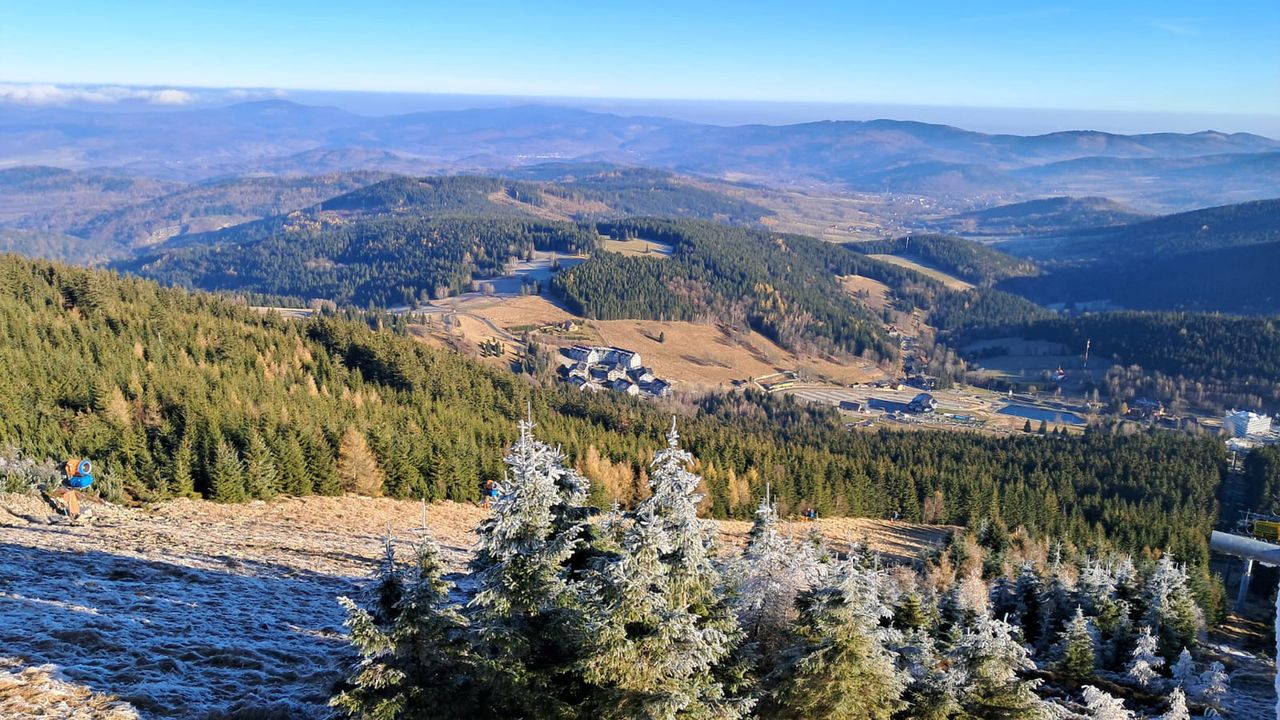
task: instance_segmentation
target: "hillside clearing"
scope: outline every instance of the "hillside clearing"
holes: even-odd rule
[[[318,718],[326,715],[325,702],[348,657],[337,596],[354,592],[380,556],[384,535],[407,543],[422,520],[420,502],[352,497],[286,498],[237,506],[181,499],[141,509],[94,505],[97,516],[88,525],[48,526],[46,505],[34,496],[0,495],[0,544],[6,561],[0,568],[0,645],[9,659],[0,665],[0,710],[74,694],[83,712],[72,714],[44,706],[47,716],[116,720],[130,717],[128,708],[88,693],[114,696],[146,717],[224,716]],[[949,529],[866,519],[818,520],[818,525],[838,550],[864,537],[890,558],[910,558],[925,546],[944,540]],[[427,519],[452,570],[462,569],[475,543],[474,528],[486,512],[470,504],[441,503],[428,506]],[[720,529],[727,545],[742,544],[749,522],[725,522]],[[798,537],[809,525],[796,522],[792,533]]]
[[[937,280],[953,290],[968,290],[974,287],[971,283],[937,269],[921,263],[915,260],[896,255],[882,254],[872,254],[868,257],[910,269]]]
[[[679,389],[702,390],[724,387],[749,378],[798,369],[803,375],[839,383],[861,383],[884,378],[884,372],[867,360],[795,354],[755,331],[733,332],[719,325],[689,322],[638,320],[589,320],[573,315],[541,295],[506,298],[476,296],[461,300],[440,301],[456,311],[455,335],[473,345],[496,335],[492,329],[476,318],[482,318],[518,337],[524,329],[542,327],[570,320],[577,324],[577,330],[567,334],[540,336],[542,340],[558,344],[585,343],[617,346],[637,351],[658,376],[678,382]],[[446,339],[438,320],[429,333],[424,326],[415,326],[415,338],[440,343]]]
[[[664,258],[669,257],[673,252],[672,246],[664,243],[642,239],[619,240],[613,239],[602,239],[601,244],[604,250],[617,253],[627,256],[650,257]]]

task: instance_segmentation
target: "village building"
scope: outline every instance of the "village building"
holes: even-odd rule
[[[1228,434],[1234,438],[1245,438],[1251,436],[1264,435],[1271,431],[1272,421],[1271,417],[1248,411],[1234,411],[1226,414],[1223,425]]]
[[[664,397],[670,393],[670,383],[656,376],[652,369],[644,366],[639,353],[619,347],[600,347],[576,345],[561,350],[561,354],[571,362],[560,366],[558,373],[563,380],[583,389],[607,388],[631,396],[646,395],[654,397]]]

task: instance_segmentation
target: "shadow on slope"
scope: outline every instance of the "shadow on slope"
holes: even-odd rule
[[[130,703],[146,717],[320,717],[347,650],[341,635],[343,614],[334,597],[354,592],[353,580],[238,558],[204,558],[227,565],[225,571],[184,566],[176,554],[172,563],[100,551],[76,552],[0,542],[0,647],[30,665],[54,664],[71,680]],[[30,527],[25,532],[55,532],[50,528]]]

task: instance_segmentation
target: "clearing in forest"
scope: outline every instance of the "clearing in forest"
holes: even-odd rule
[[[554,345],[586,344],[623,347],[640,353],[645,365],[652,368],[658,376],[677,382],[677,389],[705,390],[728,387],[736,381],[787,371],[800,371],[804,376],[839,383],[861,383],[885,378],[884,372],[869,361],[846,357],[838,358],[793,353],[755,331],[733,331],[715,324],[669,321],[635,320],[597,321],[575,316],[541,295],[504,298],[475,296],[451,305],[456,311],[455,336],[473,345],[496,335],[479,317],[517,337],[527,330],[546,327],[569,320],[575,322],[573,331],[540,334],[539,341]],[[413,335],[425,341],[443,343],[443,316],[434,319],[429,333],[424,326],[414,326]]]
[[[642,239],[619,240],[607,238],[601,238],[601,246],[606,250],[628,256],[663,258],[670,257],[673,252],[672,246],[660,242]]]
[[[872,254],[867,257],[910,269],[941,282],[949,288],[956,290],[968,290],[974,288],[973,284],[935,268],[925,265],[917,260],[895,255],[883,254]]]

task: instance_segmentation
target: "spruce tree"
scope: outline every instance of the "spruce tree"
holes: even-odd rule
[[[926,630],[913,630],[906,633],[898,651],[908,679],[903,696],[905,707],[895,718],[899,717],[903,720],[950,720],[960,713],[959,689],[963,682],[963,672],[951,671],[942,664],[944,659]]]
[[[1095,676],[1097,663],[1096,645],[1093,628],[1085,617],[1082,608],[1077,606],[1075,614],[1062,633],[1060,645],[1061,656],[1058,665],[1059,670],[1066,678],[1078,682],[1090,679]]]
[[[1044,718],[1047,710],[1034,691],[1039,681],[1025,679],[1020,674],[1036,669],[1028,650],[1016,641],[1013,634],[1013,627],[1001,620],[983,616],[962,635],[951,652],[951,662],[956,672],[962,673],[963,680],[960,689],[960,702],[965,713],[976,718],[999,718],[1013,720]]]
[[[801,596],[797,630],[802,642],[788,653],[784,666],[768,684],[775,688],[764,709],[765,716],[781,718],[819,718],[853,720],[887,720],[904,707],[901,697],[907,687],[881,637],[880,623],[893,615],[881,600],[881,576],[876,569],[863,567],[857,561],[845,561],[833,583],[810,591]]]
[[[1220,701],[1230,692],[1229,678],[1222,663],[1215,660],[1208,667],[1199,677],[1198,694],[1205,703],[1220,710]]]
[[[806,579],[797,548],[780,534],[778,528],[776,508],[766,498],[761,501],[741,563],[735,608],[748,645],[756,663],[776,657],[776,653],[786,644],[798,594],[805,589]]]
[[[581,650],[583,619],[578,603],[577,582],[569,566],[582,545],[587,519],[577,505],[585,496],[585,480],[565,467],[563,454],[534,438],[532,420],[519,422],[519,437],[504,459],[509,469],[500,494],[478,530],[480,546],[470,566],[477,588],[471,602],[484,651],[497,669],[499,699],[510,713],[529,712],[542,716],[560,716],[582,693],[573,669]]]
[[[1158,641],[1147,626],[1142,627],[1131,655],[1131,661],[1126,671],[1127,675],[1132,678],[1142,687],[1146,687],[1159,677],[1159,669],[1165,665],[1165,659],[1158,654]]]
[[[1041,596],[1043,592],[1043,584],[1040,574],[1030,562],[1022,566],[1015,584],[1014,595],[1014,609],[1007,620],[1020,628],[1023,641],[1032,645],[1037,645],[1043,639],[1041,607]]]
[[[330,496],[340,495],[343,490],[330,444],[322,434],[317,433],[304,439],[303,449],[306,460],[306,466],[310,473],[309,479],[315,493]]]
[[[342,690],[329,703],[347,716],[375,720],[442,720],[484,713],[479,685],[480,666],[468,642],[466,621],[449,599],[451,584],[443,580],[438,548],[424,526],[415,548],[414,563],[404,571],[397,567],[389,540],[385,560],[376,573],[363,607],[346,597],[338,598],[348,615],[346,623],[361,658],[354,666]]]
[[[673,422],[666,447],[655,456],[650,482],[653,493],[632,512],[617,557],[601,563],[584,589],[591,631],[578,669],[592,688],[587,710],[591,716],[609,718],[739,717],[750,709],[750,703],[728,697],[721,679],[722,666],[742,637],[731,610],[724,601],[719,573],[711,562],[713,534],[697,516],[699,478],[686,468],[693,458],[680,448]]]
[[[1180,648],[1193,645],[1198,634],[1204,623],[1202,614],[1190,589],[1185,567],[1176,564],[1168,554],[1160,558],[1147,581],[1146,587],[1144,624],[1148,626],[1159,640],[1162,655],[1169,657]]]
[[[1089,720],[1132,720],[1134,714],[1125,708],[1122,701],[1093,686],[1086,685],[1083,689],[1083,696]]]
[[[196,455],[193,434],[189,428],[185,428],[179,444],[175,450],[170,469],[169,493],[176,497],[191,497],[195,495],[195,469]]]
[[[1057,639],[1077,606],[1073,598],[1074,594],[1066,576],[1066,568],[1061,557],[1061,546],[1055,550],[1047,582],[1043,585],[1039,599],[1040,611],[1039,623],[1041,635],[1038,647],[1043,648]]]
[[[1196,664],[1188,650],[1184,647],[1181,651],[1177,660],[1171,668],[1171,675],[1174,682],[1180,687],[1189,690],[1197,677],[1196,668]]]
[[[276,436],[273,446],[275,452],[277,469],[280,475],[280,486],[282,492],[295,496],[310,495],[314,490],[313,479],[308,467],[306,455],[296,435],[291,430],[281,429]]]
[[[256,499],[269,499],[279,492],[280,480],[273,453],[257,431],[250,433],[246,457],[246,487],[249,496]]]
[[[216,447],[213,466],[210,476],[210,499],[223,503],[232,503],[243,502],[246,498],[244,471],[242,463],[236,450],[229,442],[223,441]]]
[[[925,611],[924,602],[919,593],[913,589],[909,589],[901,594],[894,608],[892,626],[901,631],[925,630],[930,618]]]
[[[1190,720],[1190,714],[1186,704],[1186,699],[1184,691],[1179,687],[1175,687],[1169,697],[1169,709],[1164,714],[1160,716],[1159,720]]]

